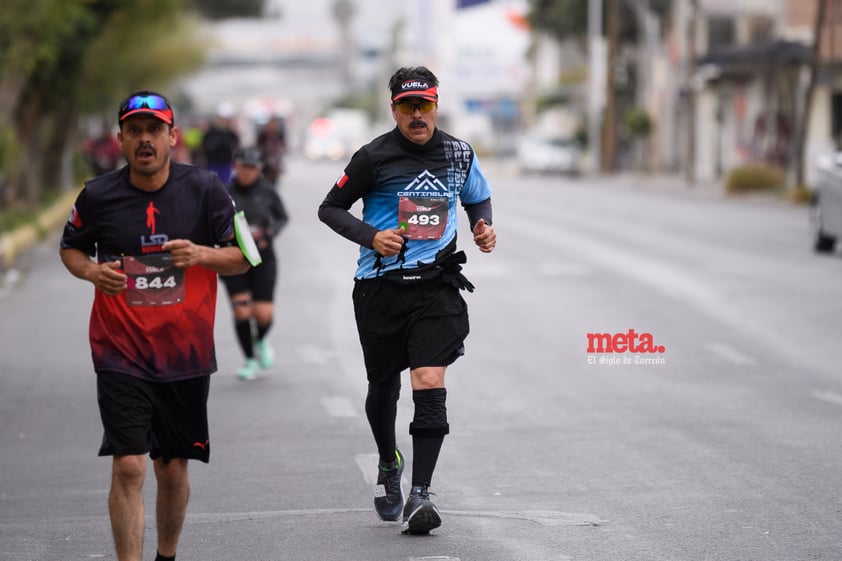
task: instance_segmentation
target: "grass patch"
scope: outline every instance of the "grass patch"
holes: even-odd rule
[[[32,223],[35,221],[38,214],[38,210],[28,209],[23,209],[7,208],[5,209],[0,209],[0,234],[6,233],[24,225]]]
[[[22,226],[29,224],[34,224],[40,231],[41,229],[37,223],[39,216],[46,210],[51,209],[54,205],[62,200],[67,194],[52,190],[42,193],[40,204],[36,209],[22,203],[14,204],[0,208],[0,235],[14,230]]]
[[[725,190],[727,194],[740,194],[754,192],[775,192],[780,193],[784,192],[786,185],[785,171],[781,167],[765,164],[751,164],[736,167],[730,171],[725,182]]]
[[[788,191],[787,199],[794,204],[809,204],[813,193],[809,187],[805,185],[799,185]]]

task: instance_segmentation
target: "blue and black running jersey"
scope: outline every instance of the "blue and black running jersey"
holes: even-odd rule
[[[330,224],[341,234],[361,245],[355,279],[373,278],[395,270],[419,268],[442,260],[454,251],[456,244],[458,204],[473,205],[491,198],[491,189],[480,168],[476,155],[469,144],[437,129],[430,141],[423,145],[417,145],[408,140],[396,128],[372,140],[356,152],[328,194],[322,206],[350,209],[360,198],[363,202],[362,223],[353,227],[343,224]],[[406,241],[403,252],[393,257],[381,257],[370,245],[376,231],[404,227]]]
[[[113,297],[95,290],[89,330],[94,365],[96,372],[118,372],[156,381],[171,381],[207,375],[216,370],[213,330],[217,295],[217,275],[201,265],[177,270],[160,247],[168,240],[187,239],[196,244],[210,246],[222,244],[233,238],[234,203],[216,175],[189,165],[172,163],[168,182],[159,191],[147,192],[130,185],[128,166],[88,181],[78,196],[64,229],[60,244],[62,248],[75,248],[97,258],[99,263],[120,260],[128,277],[128,289]]]

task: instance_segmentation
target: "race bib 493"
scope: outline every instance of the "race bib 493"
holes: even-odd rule
[[[404,236],[408,239],[423,240],[439,240],[444,233],[447,222],[448,212],[448,199],[444,197],[419,197],[401,196],[399,200],[398,218],[399,226],[405,228]]]

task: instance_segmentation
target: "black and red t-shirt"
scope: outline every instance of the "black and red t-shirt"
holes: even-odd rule
[[[216,174],[188,165],[173,162],[168,182],[158,191],[146,192],[130,185],[127,167],[88,181],[78,196],[61,238],[61,247],[82,250],[101,262],[120,260],[128,277],[128,290],[112,297],[95,290],[89,333],[95,371],[123,373],[155,381],[173,381],[208,375],[217,369],[213,337],[217,284],[217,274],[201,265],[177,270],[161,247],[167,240],[186,239],[200,245],[213,246],[227,242],[233,235],[234,204]]]

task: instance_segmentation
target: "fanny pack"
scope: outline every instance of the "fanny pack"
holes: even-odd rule
[[[463,263],[467,263],[467,257],[463,250],[453,253],[440,262],[432,265],[418,268],[394,270],[384,274],[383,278],[397,284],[409,286],[433,282],[456,287],[461,290],[473,291],[475,287],[461,272]]]

